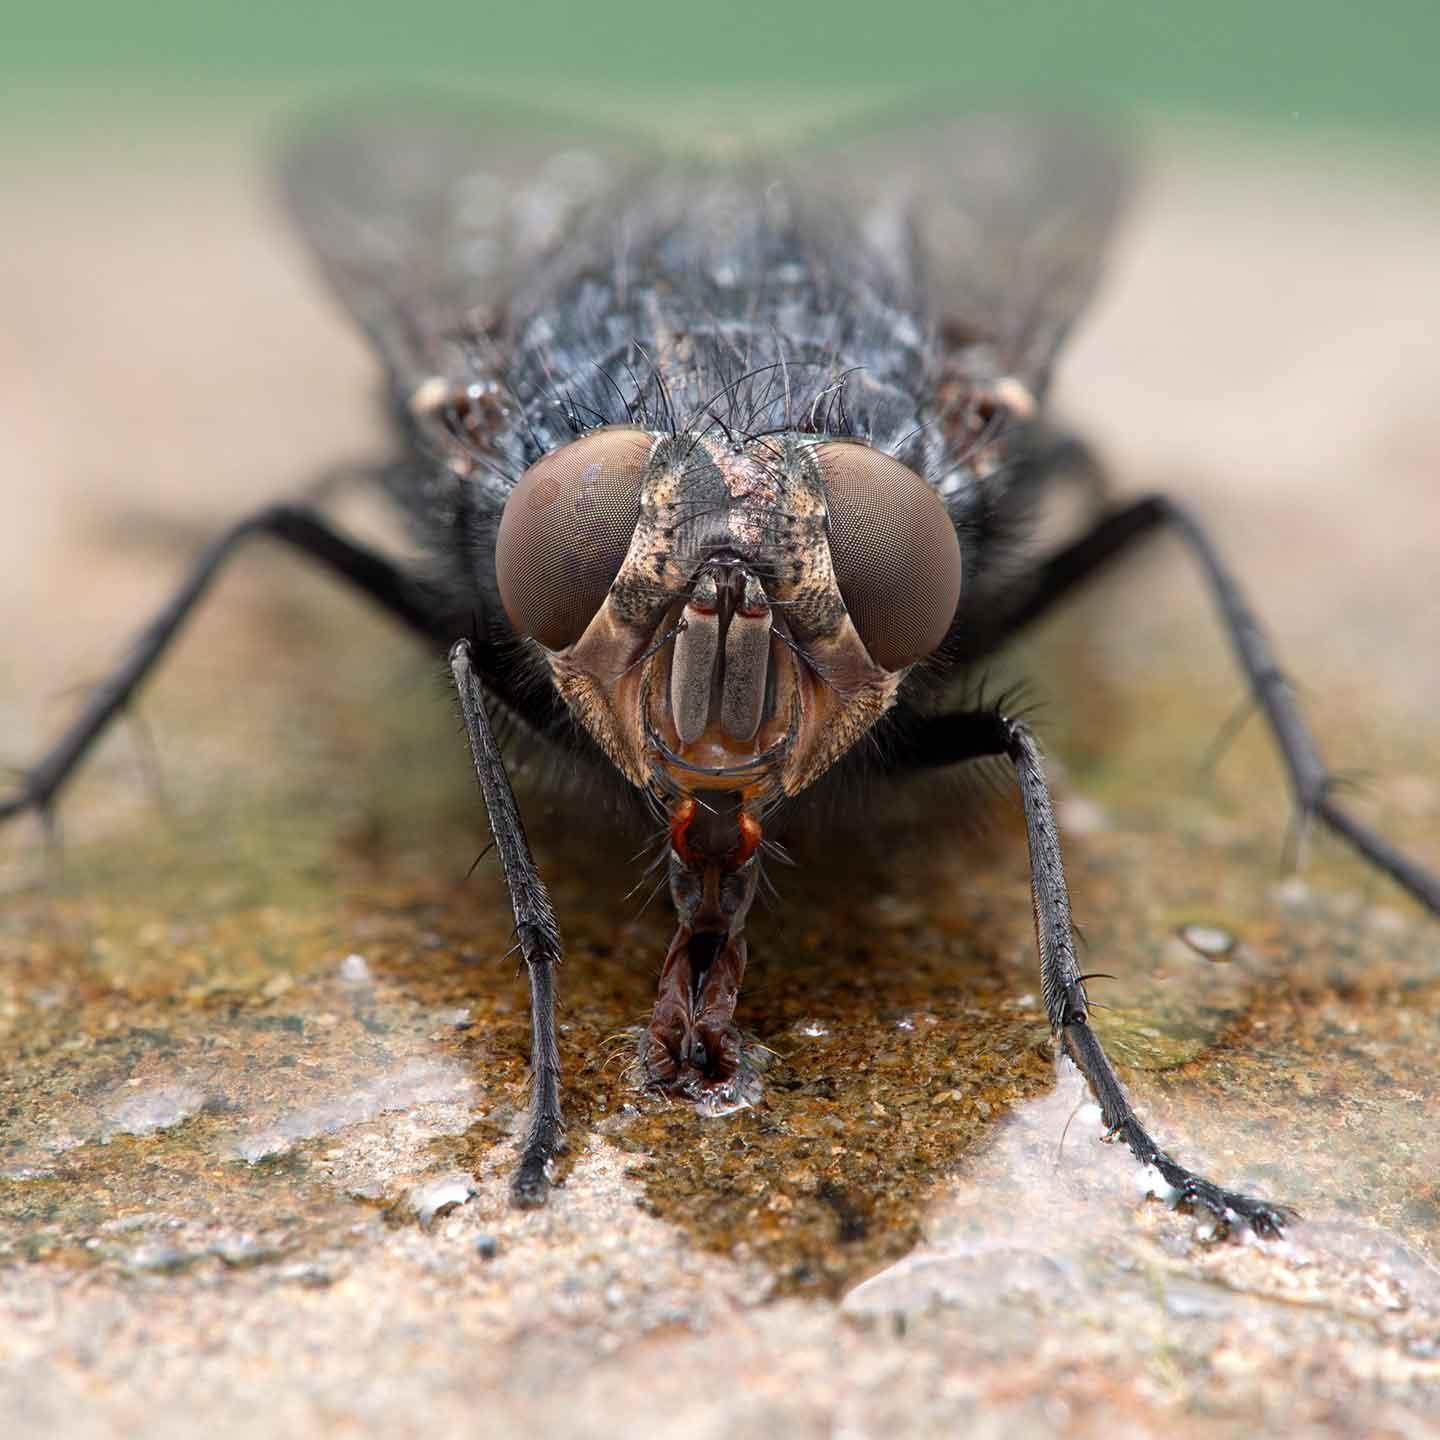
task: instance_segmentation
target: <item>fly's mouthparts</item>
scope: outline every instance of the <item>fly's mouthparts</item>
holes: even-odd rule
[[[729,803],[705,804],[692,795],[681,796],[671,808],[669,869],[671,894],[679,924],[663,966],[657,999],[641,1050],[650,1081],[667,1092],[697,1098],[722,1092],[736,1082],[740,1067],[740,1046],[733,1018],[748,954],[743,929],[758,886],[759,866],[751,863],[761,845],[761,825],[740,793],[731,793]]]

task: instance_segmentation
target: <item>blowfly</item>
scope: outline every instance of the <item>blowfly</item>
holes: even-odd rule
[[[1128,181],[1124,148],[1068,128],[979,120],[815,145],[789,155],[670,153],[544,124],[520,130],[503,114],[437,114],[310,125],[285,153],[283,193],[324,274],[383,359],[397,452],[374,476],[418,533],[433,564],[419,575],[344,537],[308,508],[271,506],[212,542],[183,587],[0,814],[47,809],[87,748],[134,691],[227,557],[249,536],[271,535],[353,584],[446,654],[511,900],[531,990],[533,1101],[511,1192],[518,1205],[543,1203],[564,1134],[555,1008],[561,937],[490,722],[494,710],[522,742],[617,775],[663,824],[665,866],[677,921],[638,1061],[649,1086],[677,1099],[725,1105],[757,1083],[734,1022],[767,834],[817,792],[863,771],[897,775],[997,758],[1012,765],[1026,826],[1044,1004],[1057,1043],[1086,1076],[1108,1129],[1192,1207],[1275,1234],[1289,1212],[1200,1178],[1159,1148],[1137,1118],[1091,1026],[1042,752],[1025,722],[999,705],[948,703],[961,678],[1117,556],[1158,530],[1180,537],[1209,583],[1239,662],[1282,755],[1301,816],[1323,822],[1437,913],[1440,882],[1336,805],[1331,778],[1241,590],[1199,523],[1165,495],[1094,506],[1087,530],[1041,558],[1019,559],[1036,509],[1067,476],[1096,473],[1085,446],[1049,417],[1045,394],[1059,347],[1090,292]]]

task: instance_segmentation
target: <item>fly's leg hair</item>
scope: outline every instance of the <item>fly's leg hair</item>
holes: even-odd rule
[[[1014,765],[1022,801],[1031,873],[1034,919],[1041,966],[1042,993],[1052,1031],[1063,1049],[1080,1069],[1100,1107],[1108,1138],[1121,1138],[1141,1165],[1153,1167],[1177,1195],[1179,1204],[1205,1209],[1226,1225],[1237,1216],[1263,1235],[1276,1235],[1293,1215],[1286,1208],[1224,1189],[1184,1168],[1161,1149],[1142,1126],[1089,1021],[1088,1002],[1076,954],[1072,918],[1058,831],[1039,748],[1028,727],[996,710],[978,710],[939,718],[952,731],[952,759],[958,761],[1003,756]]]
[[[1087,533],[1044,560],[1009,594],[997,598],[993,620],[966,658],[975,658],[998,648],[1110,562],[1153,533],[1167,529],[1183,541],[1199,565],[1218,606],[1227,635],[1280,751],[1303,826],[1317,818],[1436,914],[1440,914],[1440,878],[1349,814],[1336,800],[1337,779],[1325,765],[1288,680],[1275,659],[1269,640],[1236,580],[1205,530],[1187,511],[1165,495],[1147,496],[1107,515]],[[921,721],[911,732],[911,741],[900,763],[921,766],[950,762],[943,758],[954,739],[932,721]]]
[[[389,560],[333,531],[316,513],[290,505],[273,505],[235,524],[210,542],[184,582],[137,638],[124,660],[93,690],[83,710],[49,752],[23,775],[17,793],[0,799],[0,822],[29,808],[48,816],[56,795],[109,724],[121,712],[205,594],[226,561],[243,542],[259,535],[279,539],[344,579],[411,628],[430,639],[443,644],[440,618],[433,597]]]
[[[562,945],[557,922],[546,887],[539,876],[500,751],[493,735],[469,641],[461,639],[450,649],[450,663],[474,764],[512,904],[519,947],[528,970],[532,1013],[532,1111],[519,1165],[512,1179],[512,1203],[525,1208],[543,1205],[548,1192],[552,1160],[564,1146],[564,1125],[560,1102],[560,1069],[556,1025],[555,971],[562,959]]]

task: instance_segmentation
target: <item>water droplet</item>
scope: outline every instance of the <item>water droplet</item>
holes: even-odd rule
[[[194,1085],[176,1084],[132,1093],[110,1105],[102,1126],[101,1138],[107,1141],[118,1135],[147,1136],[177,1126],[201,1110],[206,1102],[206,1094]]]

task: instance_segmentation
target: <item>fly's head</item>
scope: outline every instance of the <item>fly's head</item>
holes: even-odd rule
[[[828,769],[892,704],[905,670],[939,646],[955,613],[962,581],[959,543],[943,503],[920,477],[889,455],[857,442],[786,433],[739,441],[707,433],[657,433],[633,427],[608,427],[578,438],[534,464],[505,504],[496,549],[496,575],[510,623],[544,648],[557,689],[626,778],[664,798],[673,811],[687,797],[728,791],[751,816],[773,800],[802,791]]]
[[[582,436],[531,466],[507,501],[496,541],[496,577],[511,624],[544,647],[557,689],[622,773],[661,801],[669,816],[669,878],[679,926],[662,970],[659,998],[640,1048],[650,1081],[672,1094],[741,1104],[747,1088],[733,1016],[746,960],[744,926],[758,883],[762,817],[770,802],[798,793],[825,772],[893,703],[905,670],[940,645],[959,602],[961,567],[957,534],[937,494],[898,460],[864,445],[786,432],[737,442],[708,433],[675,435],[617,426]]]

